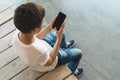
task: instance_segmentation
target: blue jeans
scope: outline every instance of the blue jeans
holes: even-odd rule
[[[65,34],[63,33],[62,39],[59,51],[58,52],[58,56],[57,54],[58,58],[58,62],[57,66],[64,64],[68,64],[67,65],[72,72],[73,73],[74,73],[77,67],[82,56],[81,50],[77,48],[67,48],[66,45]],[[57,38],[56,39],[56,35],[55,32],[50,32],[42,39],[45,41],[50,45],[53,47],[55,43]]]

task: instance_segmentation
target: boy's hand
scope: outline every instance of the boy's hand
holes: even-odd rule
[[[56,28],[55,28],[57,39],[61,39],[62,37],[63,32],[65,25],[65,23],[63,23],[60,28],[58,32]]]
[[[48,25],[48,26],[50,30],[50,31],[54,28],[52,27],[54,23],[57,16],[53,18]]]

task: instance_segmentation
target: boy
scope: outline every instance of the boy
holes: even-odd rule
[[[43,19],[45,15],[45,11],[43,7],[35,3],[29,2],[30,3],[23,4],[18,7],[15,11],[14,18],[14,23],[17,29],[18,29],[15,34],[13,39],[13,43],[14,47],[17,52],[17,53],[24,62],[29,65],[32,69],[37,71],[44,72],[52,70],[56,67],[63,64],[67,64],[67,65],[75,76],[79,76],[83,71],[83,69],[81,68],[77,68],[77,67],[82,56],[81,51],[81,50],[76,48],[72,48],[73,45],[74,47],[74,40],[72,40],[68,42],[65,41],[65,36],[63,33],[64,28],[65,24],[63,23],[61,26],[60,30],[58,32],[55,28],[54,31],[50,31],[53,29],[52,26],[56,18],[53,18],[49,24],[44,28],[41,27],[43,22]]]

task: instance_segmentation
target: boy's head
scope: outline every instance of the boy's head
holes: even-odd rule
[[[42,21],[45,15],[45,9],[41,6],[35,3],[29,2],[30,3],[23,4],[16,8],[18,9],[15,10],[14,19],[14,23],[17,29],[19,29],[22,33],[26,34],[27,33],[31,33],[33,29],[34,30],[36,28],[40,28],[42,23]]]

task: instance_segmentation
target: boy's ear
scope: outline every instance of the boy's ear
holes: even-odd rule
[[[36,28],[34,29],[33,30],[34,34],[37,34],[38,33],[38,29]]]

